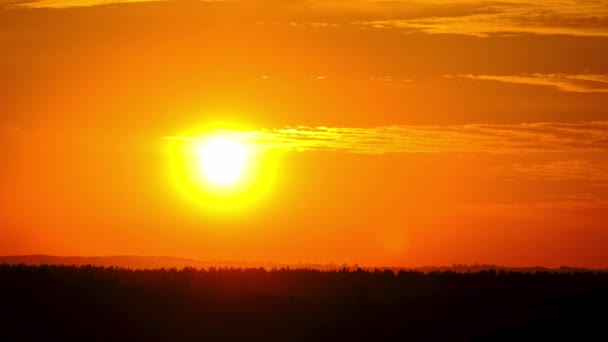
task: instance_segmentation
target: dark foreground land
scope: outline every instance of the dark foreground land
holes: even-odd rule
[[[416,272],[368,271],[265,270],[261,269],[237,270],[222,269],[200,270],[132,270],[98,267],[32,266],[0,264],[0,341],[38,340],[43,341],[89,340],[170,341],[271,341],[426,340],[519,340],[531,338],[547,339],[604,340],[608,337],[608,274],[588,272],[566,273],[519,273],[488,271],[464,274],[449,272],[424,274]]]

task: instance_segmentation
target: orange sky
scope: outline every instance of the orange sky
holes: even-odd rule
[[[414,266],[480,262],[514,266],[608,266],[608,1],[450,1],[268,0],[131,2],[62,0],[0,1],[0,255],[31,254],[83,255],[165,255],[219,260],[358,263],[362,265]],[[281,152],[270,190],[241,211],[212,212],[181,196],[171,180],[167,144],[185,131],[214,122],[233,122],[259,135]]]

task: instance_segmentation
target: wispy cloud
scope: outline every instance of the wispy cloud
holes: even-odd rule
[[[203,0],[199,2],[229,2],[231,7],[240,6],[256,13],[256,22],[266,22],[257,17],[266,18],[270,12],[278,14],[281,22],[290,26],[320,28],[349,26],[351,24],[357,27],[398,29],[405,32],[422,32],[430,34],[455,34],[485,37],[492,35],[515,35],[522,34],[592,36],[608,37],[608,0],[510,0],[488,1],[459,0],[401,1],[335,0],[291,0],[275,1],[253,0]],[[154,0],[0,0],[0,6],[59,8],[68,7],[91,6],[115,3],[145,2]],[[271,20],[275,24],[279,23]]]
[[[426,17],[385,19],[380,20],[357,22],[357,24],[376,28],[397,28],[409,32],[423,32],[431,34],[456,34],[486,37],[493,34],[502,35],[510,35],[526,33],[543,35],[608,36],[608,1],[604,0],[591,1],[583,0],[576,0],[518,1],[503,0],[490,2],[473,2],[479,5],[473,8],[469,13],[452,15],[433,15],[432,10]],[[429,6],[434,5],[437,12],[442,6],[465,6],[474,1],[440,1],[428,1]]]
[[[0,0],[0,8],[3,1],[5,6],[10,7],[44,8],[58,8],[81,7],[102,5],[111,4],[127,3],[148,2],[157,1],[155,0]]]
[[[536,73],[532,74],[512,75],[471,75],[473,74],[449,76],[444,77],[457,77],[475,80],[489,81],[540,86],[547,86],[552,87],[559,91],[568,92],[595,93],[608,93],[608,75],[596,74],[543,74]]]
[[[515,35],[522,34],[592,36],[608,37],[608,0],[508,0],[486,1],[462,0],[406,0],[398,1],[348,0],[282,0],[278,1],[256,0],[203,0],[199,2],[217,2],[224,1],[230,4],[230,8],[242,6],[259,23],[284,24],[301,27],[323,28],[352,26],[366,28],[381,28],[396,29],[406,32],[422,32],[430,34],[455,34],[485,37],[492,35]],[[3,2],[10,6],[29,7],[50,7],[54,8],[99,5],[111,3],[144,2],[150,0],[0,0],[0,6]],[[276,17],[270,14],[281,14]]]
[[[493,124],[479,124],[432,126],[392,126],[367,128],[345,127],[311,127],[303,126],[239,133],[245,138],[255,142],[258,146],[296,151],[335,151],[349,153],[376,154],[399,153],[442,153],[446,152],[469,153],[511,153],[534,152],[588,152],[595,151],[608,152],[608,121],[561,123]],[[196,137],[167,137],[171,139],[196,139]]]

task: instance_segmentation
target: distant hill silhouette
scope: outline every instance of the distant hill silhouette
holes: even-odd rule
[[[104,267],[118,267],[132,269],[141,269],[180,268],[189,267],[200,269],[219,268],[264,268],[268,270],[276,268],[332,270],[348,269],[352,270],[361,269],[374,271],[374,269],[389,270],[396,272],[403,270],[427,273],[448,271],[460,273],[475,272],[491,270],[501,270],[519,272],[586,272],[591,270],[586,268],[564,267],[556,268],[534,267],[510,267],[488,264],[480,264],[470,265],[456,264],[449,266],[433,266],[409,268],[399,267],[361,267],[357,265],[337,264],[333,263],[321,264],[305,263],[291,264],[267,262],[249,262],[231,261],[201,260],[186,258],[163,256],[138,256],[134,255],[114,256],[63,256],[41,255],[23,255],[21,256],[0,256],[0,264],[22,264],[35,266],[40,265],[52,265],[83,266],[90,265]],[[597,271],[607,271],[605,270],[593,270]]]

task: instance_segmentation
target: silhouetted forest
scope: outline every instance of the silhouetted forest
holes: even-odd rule
[[[411,271],[319,270],[210,269],[206,270],[186,269],[133,270],[109,267],[31,266],[2,264],[0,268],[0,341],[40,340],[45,341],[87,340],[174,341],[261,341],[278,340],[282,341],[423,340],[520,340],[526,338],[570,338],[581,340],[608,337],[608,273],[586,272],[545,272],[523,273],[494,270],[470,273],[440,272],[423,273]]]

